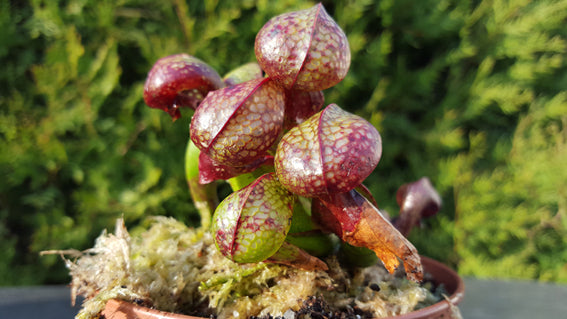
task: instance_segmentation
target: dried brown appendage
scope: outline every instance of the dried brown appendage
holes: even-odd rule
[[[412,228],[418,225],[422,218],[430,217],[436,214],[440,210],[442,201],[440,196],[427,177],[423,177],[417,181],[405,184],[400,187],[397,192],[396,197],[397,202],[400,207],[400,211],[399,215],[393,222],[395,226],[404,236],[408,236]]]
[[[312,213],[316,221],[323,227],[334,233],[347,243],[359,247],[366,247],[374,251],[389,272],[393,273],[402,260],[405,269],[407,278],[416,281],[422,281],[423,273],[419,254],[415,248],[364,196],[354,190],[349,192],[333,194],[313,200]]]
[[[349,68],[351,58],[348,40],[344,32],[328,14],[321,3],[309,9],[286,13],[275,17],[268,21],[257,34],[255,42],[255,52],[258,62],[264,71],[277,82],[287,89],[294,89],[306,91],[320,91],[336,85],[345,77]]]
[[[284,94],[283,89],[277,86],[270,78],[253,80],[211,92],[203,101],[193,116],[190,127],[191,139],[199,149],[220,164],[237,167],[247,165],[265,156],[268,151],[280,136],[283,127],[284,113]]]
[[[320,270],[328,271],[328,267],[323,261],[318,258],[313,256],[301,249],[294,245],[290,243],[284,242],[278,251],[264,262],[282,264],[301,269],[309,271]]]
[[[144,99],[147,105],[153,108],[161,109],[166,112],[175,120],[181,116],[179,108],[184,107],[196,109],[199,104],[209,92],[224,87],[224,83],[216,71],[204,62],[192,56],[185,54],[175,54],[159,59],[154,65],[147,76],[144,88]]]

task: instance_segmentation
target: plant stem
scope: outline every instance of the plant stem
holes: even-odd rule
[[[190,139],[186,147],[185,161],[185,167],[186,179],[193,202],[200,215],[202,228],[207,229],[210,227],[212,216],[219,202],[217,191],[217,186],[215,182],[207,184],[203,184],[199,183],[199,171],[198,167],[200,151],[193,143]]]
[[[267,173],[273,172],[273,167],[268,165],[264,165],[259,167],[255,170],[253,172],[247,173],[242,174],[231,178],[227,180],[228,183],[231,187],[234,192],[235,192],[247,186],[254,181],[259,177]]]
[[[227,180],[228,184],[232,187],[233,192],[235,192],[245,187],[254,181],[257,177],[252,171],[251,173],[247,173],[239,175],[235,177],[233,177]]]
[[[201,221],[201,227],[207,230],[210,226],[212,216],[216,208],[219,203],[217,192],[217,186],[215,182],[208,184],[199,184],[198,177],[188,180],[187,181],[191,196],[193,200],[195,206],[199,213]]]

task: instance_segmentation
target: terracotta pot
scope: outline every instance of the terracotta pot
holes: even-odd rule
[[[464,283],[457,273],[442,263],[426,257],[422,257],[422,261],[425,271],[432,275],[433,279],[436,284],[444,284],[446,290],[449,295],[447,299],[425,308],[403,315],[387,318],[394,319],[421,319],[454,318],[453,314],[454,306],[461,302],[464,296]],[[124,301],[112,299],[108,301],[105,308],[102,313],[105,319],[207,319],[198,317],[169,313],[148,308]]]

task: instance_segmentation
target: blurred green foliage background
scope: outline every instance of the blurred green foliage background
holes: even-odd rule
[[[422,253],[446,262],[465,275],[567,282],[567,0],[379,0],[339,0],[322,2],[349,37],[353,58],[350,72],[343,82],[326,92],[327,103],[333,102],[370,120],[382,132],[384,157],[367,182],[382,208],[396,215],[395,191],[400,184],[428,175],[441,193],[445,203],[441,213],[409,236]],[[69,280],[62,261],[56,256],[38,256],[41,250],[91,247],[103,228],[112,229],[115,219],[123,215],[130,227],[149,215],[169,215],[196,226],[199,220],[188,194],[183,172],[183,155],[188,136],[189,116],[172,123],[167,113],[147,108],[142,101],[143,81],[157,58],[183,51],[205,60],[222,74],[241,64],[254,60],[253,46],[256,31],[273,15],[312,6],[313,2],[294,0],[273,1],[105,0],[14,1],[0,0],[0,277],[0,285],[21,285],[65,283]]]

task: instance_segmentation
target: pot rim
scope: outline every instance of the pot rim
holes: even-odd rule
[[[451,313],[451,308],[463,301],[465,288],[463,279],[452,269],[446,265],[429,257],[421,256],[422,263],[437,284],[444,284],[447,290],[450,294],[447,298],[432,305],[406,314],[383,318],[381,319],[401,319],[424,318],[435,317],[435,314],[442,313]],[[141,306],[127,301],[116,299],[112,299],[107,301],[104,309],[101,314],[106,318],[147,319],[207,319],[205,318],[166,312]],[[120,317],[112,317],[116,314],[120,314]],[[441,278],[439,274],[443,274]]]
[[[427,272],[431,273],[432,276],[437,284],[441,283],[445,285],[447,290],[450,294],[446,299],[429,306],[406,314],[388,317],[381,319],[401,319],[424,318],[434,317],[438,313],[450,313],[452,308],[458,304],[463,300],[465,293],[465,285],[463,279],[459,276],[457,272],[446,265],[434,259],[425,256],[421,256],[421,260],[423,264],[427,264]],[[446,279],[444,280],[439,280],[439,274],[443,273]]]

